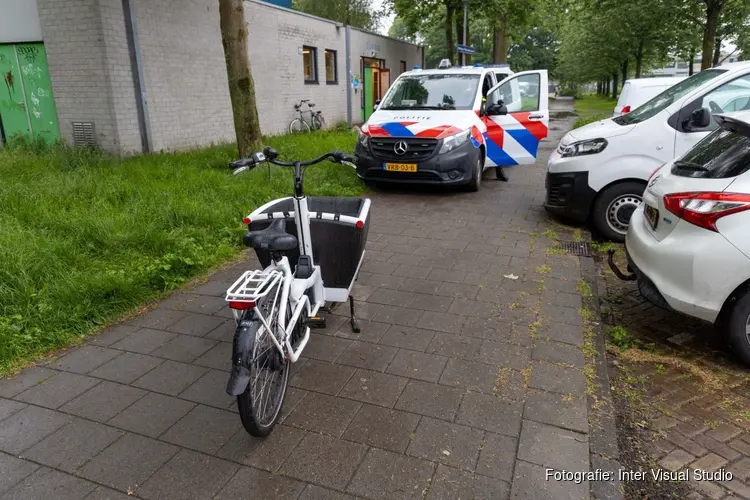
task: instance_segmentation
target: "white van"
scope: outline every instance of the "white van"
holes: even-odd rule
[[[474,191],[479,189],[483,171],[490,168],[535,163],[539,142],[548,135],[548,79],[546,70],[513,73],[506,67],[451,67],[447,61],[437,69],[408,71],[399,76],[360,131],[355,149],[358,158],[357,175],[368,182],[457,185],[463,185]]]
[[[653,78],[642,78],[626,80],[622,88],[613,116],[618,116],[630,112],[659,94],[668,88],[685,79],[685,77],[655,77]]]
[[[614,241],[623,241],[633,212],[641,202],[646,183],[653,171],[675,157],[681,155],[718,126],[712,118],[712,114],[750,109],[750,61],[727,64],[699,72],[669,88],[645,104],[625,115],[592,123],[571,131],[563,137],[557,149],[551,155],[548,162],[545,208],[549,211],[582,222],[590,219],[601,235]]]

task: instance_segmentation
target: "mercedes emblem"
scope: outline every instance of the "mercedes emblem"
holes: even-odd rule
[[[394,146],[394,152],[398,155],[403,155],[407,152],[408,148],[407,142],[403,141],[398,141]]]

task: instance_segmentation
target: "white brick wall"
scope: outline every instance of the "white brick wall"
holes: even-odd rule
[[[320,20],[284,9],[276,8],[253,1],[245,1],[245,8],[249,34],[248,39],[250,62],[255,84],[259,115],[262,131],[266,134],[277,134],[287,132],[290,121],[296,116],[293,105],[303,99],[311,99],[316,105],[315,110],[320,110],[330,126],[341,120],[346,120],[345,28],[329,21]],[[304,84],[302,45],[315,47],[317,51],[318,84]],[[336,50],[339,84],[326,84],[324,49]]]
[[[98,0],[37,0],[38,12],[48,59],[49,69],[62,137],[72,141],[72,121],[94,121],[99,146],[112,151],[119,151],[120,147],[107,72],[106,55]]]
[[[107,74],[112,102],[113,116],[119,140],[120,152],[125,153],[141,152],[143,143],[139,126],[136,94],[125,25],[125,17],[121,0],[99,0]]]
[[[154,150],[176,150],[234,140],[233,123],[216,0],[131,0],[135,7],[135,16]],[[138,118],[136,97],[121,0],[37,0],[62,135],[72,140],[71,121],[94,121],[100,146],[119,153],[140,152],[142,147]],[[346,71],[345,26],[253,0],[245,1],[250,62],[255,84],[261,130],[265,134],[285,133],[295,115],[292,105],[303,99],[311,99],[330,125],[346,118],[346,94],[349,77]],[[394,81],[399,73],[399,60],[406,60],[408,68],[421,63],[421,48],[409,44],[353,29],[351,63],[353,72],[361,75],[360,56],[371,56],[367,43],[379,44],[380,49],[376,57],[384,58]],[[318,84],[304,83],[302,45],[317,48]],[[338,84],[326,84],[324,49],[337,50]],[[361,93],[352,95],[352,115],[355,122],[360,121]]]
[[[231,141],[235,138],[224,56],[221,38],[217,0],[130,0],[136,2],[136,15],[145,88],[147,93],[154,151],[184,149],[218,142]]]

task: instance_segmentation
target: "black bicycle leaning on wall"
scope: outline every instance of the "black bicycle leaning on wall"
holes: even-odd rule
[[[292,133],[309,132],[313,130],[324,129],[326,124],[321,111],[314,111],[315,104],[308,99],[305,99],[294,105],[295,111],[299,113],[299,117],[292,120],[289,125],[289,132]],[[310,122],[306,120],[304,115],[309,112],[310,116]],[[302,106],[306,103],[308,107],[307,111],[303,111]]]

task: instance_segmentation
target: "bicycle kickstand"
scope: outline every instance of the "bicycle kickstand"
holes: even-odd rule
[[[354,303],[354,299],[352,295],[349,296],[350,308],[350,312],[351,318],[350,320],[353,333],[360,333],[361,329],[358,321],[355,316]]]

